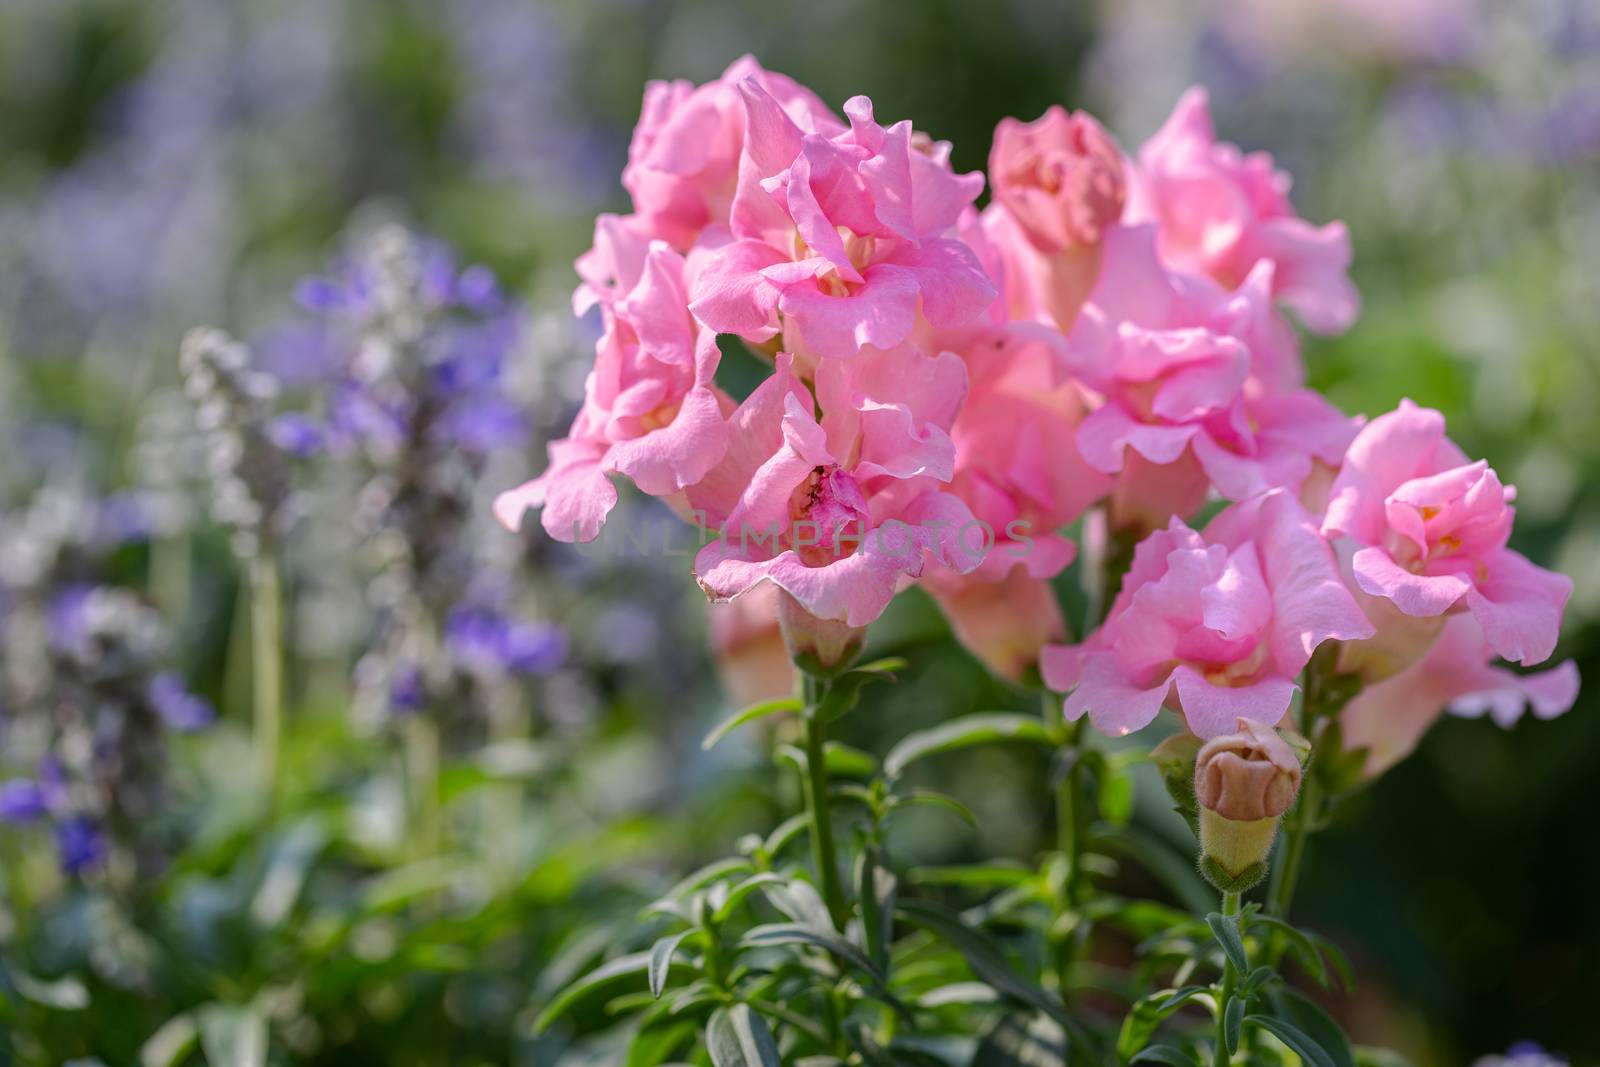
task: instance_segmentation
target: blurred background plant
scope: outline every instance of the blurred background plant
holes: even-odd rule
[[[3,1054],[22,1062],[254,1063],[269,1042],[274,1062],[612,1062],[608,1049],[532,1033],[532,1017],[681,869],[795,810],[798,786],[764,766],[750,737],[701,753],[697,740],[728,707],[705,649],[706,613],[679,557],[576,549],[493,529],[487,500],[518,479],[579,402],[594,325],[566,307],[594,212],[624,203],[617,179],[647,77],[709,78],[746,50],[837,104],[856,92],[953,144],[957,170],[981,168],[996,121],[1063,102],[1095,111],[1128,147],[1148,135],[1189,82],[1207,83],[1225,137],[1274,150],[1306,217],[1349,222],[1365,313],[1346,337],[1307,342],[1313,382],[1347,410],[1377,414],[1405,395],[1443,410],[1468,453],[1490,455],[1519,489],[1519,547],[1577,579],[1563,649],[1600,678],[1600,440],[1591,423],[1600,395],[1600,11],[1584,0],[1045,4],[887,6],[851,0],[757,11],[727,0],[206,3],[201,0],[13,0],[0,9],[0,609],[3,620]],[[1345,809],[1307,861],[1301,916],[1351,949],[1363,982],[1337,1009],[1359,1041],[1396,1046],[1420,1063],[1461,1063],[1529,1037],[1582,1063],[1600,1058],[1589,1006],[1600,993],[1600,847],[1591,784],[1600,726],[1587,695],[1571,715],[1505,732],[1451,720]],[[226,463],[266,462],[285,517],[271,540],[281,566],[283,735],[272,797],[249,768],[262,648],[252,644],[249,494],[212,500],[219,428],[176,354],[188,327],[226,325],[258,408]],[[930,601],[915,593],[874,628],[875,653],[907,654],[915,669],[841,726],[841,740],[868,749],[962,711],[1027,705],[957,649]],[[905,861],[947,864],[997,852],[1032,862],[1050,829],[1044,761],[1005,747],[978,752],[945,787],[974,809],[985,841],[937,813],[906,813],[895,847]],[[1172,834],[1152,768],[1136,771],[1135,821]],[[770,637],[719,621],[719,648],[770,656]],[[629,528],[666,528],[656,501],[624,496]]]

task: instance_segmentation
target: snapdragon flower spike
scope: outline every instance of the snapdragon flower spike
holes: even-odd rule
[[[1476,620],[1494,654],[1529,666],[1547,659],[1554,650],[1565,605],[1573,589],[1571,579],[1537,566],[1507,546],[1514,518],[1514,494],[1483,461],[1471,462],[1446,435],[1443,415],[1404,400],[1397,410],[1374,419],[1352,442],[1330,491],[1322,532],[1330,538],[1346,539],[1354,583],[1364,595],[1386,601],[1403,616],[1423,620],[1466,611]]]
[[[766,582],[777,584],[815,617],[864,627],[881,613],[904,580],[920,576],[930,561],[964,573],[976,567],[984,554],[969,508],[941,488],[953,474],[954,449],[947,432],[966,388],[965,371],[955,355],[929,356],[909,347],[867,354],[857,361],[827,361],[818,369],[816,401],[793,372],[790,356],[779,354],[776,371],[731,415],[732,446],[721,463],[687,493],[688,501],[721,536],[698,552],[694,566],[700,584],[714,600],[733,599]]]
[[[724,412],[733,406],[712,381],[720,358],[714,334],[699,327],[687,311],[683,257],[661,241],[639,250],[636,235],[619,230],[614,241],[595,245],[613,258],[608,272],[626,295],[601,300],[605,330],[596,347],[596,365],[587,379],[584,403],[567,437],[549,445],[550,465],[544,475],[497,498],[494,509],[501,522],[515,531],[528,507],[542,507],[545,531],[560,541],[593,541],[618,497],[608,475],[623,474],[649,495],[670,496],[699,480],[721,459],[729,441]]]
[[[1469,614],[1450,615],[1436,641],[1421,659],[1392,677],[1365,687],[1339,714],[1345,748],[1367,750],[1364,774],[1375,777],[1411,752],[1434,722],[1447,711],[1461,717],[1488,717],[1503,728],[1510,728],[1528,708],[1540,720],[1555,718],[1573,707],[1579,688],[1579,671],[1571,659],[1544,671],[1520,674],[1493,663],[1496,657],[1479,623]]]
[[[1333,555],[1304,508],[1288,492],[1275,491],[1223,510],[1200,534],[1176,519],[1138,544],[1132,565],[1104,624],[1080,645],[1047,647],[1041,661],[1044,678],[1053,689],[1068,693],[1063,710],[1072,721],[1087,713],[1097,729],[1117,737],[1145,727],[1164,705],[1182,714],[1191,732],[1205,739],[1233,731],[1240,717],[1271,726],[1281,721],[1297,688],[1295,679],[1322,641],[1368,638],[1374,630],[1341,581]]]
[[[645,90],[641,114],[632,137],[621,182],[631,195],[639,231],[685,252],[710,225],[727,223],[735,193],[745,135],[745,107],[739,86],[748,79],[756,82],[796,125],[807,132],[838,133],[844,125],[816,95],[784,75],[765,70],[748,54],[732,63],[718,79],[697,87],[685,80],[649,82]]]
[[[1359,296],[1347,275],[1352,253],[1348,232],[1342,221],[1315,227],[1298,216],[1288,198],[1291,180],[1265,152],[1242,153],[1236,145],[1217,141],[1204,87],[1189,88],[1161,129],[1140,148],[1132,172],[1128,222],[1153,221],[1159,228],[1158,246],[1163,259],[1176,268],[1209,276],[1230,289],[1242,283],[1260,262],[1274,263],[1272,294],[1297,311],[1308,327],[1322,334],[1341,333],[1355,321],[1360,307]]]
[[[850,357],[866,345],[885,350],[905,342],[921,320],[939,329],[957,328],[976,317],[994,298],[994,289],[969,247],[949,234],[983,187],[981,174],[955,175],[949,164],[949,145],[914,135],[909,121],[880,127],[867,97],[854,97],[844,105],[850,127],[833,134],[805,131],[755,79],[739,84],[746,108],[746,134],[729,228],[702,236],[690,288],[691,311],[709,329],[761,344],[783,334],[783,349],[804,359]]]
[[[1272,262],[1259,263],[1236,291],[1226,293],[1209,280],[1167,269],[1156,256],[1153,227],[1117,227],[1107,235],[1101,275],[1068,340],[1082,380],[1106,399],[1079,427],[1077,443],[1089,465],[1118,478],[1113,500],[1113,519],[1121,526],[1157,528],[1169,517],[1195,512],[1213,487],[1224,499],[1240,501],[1276,487],[1298,492],[1317,465],[1336,466],[1359,426],[1314,392],[1300,387],[1299,355],[1288,327],[1270,308]]]

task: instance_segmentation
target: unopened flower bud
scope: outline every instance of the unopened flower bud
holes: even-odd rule
[[[786,646],[794,663],[809,674],[824,676],[834,675],[847,669],[860,653],[863,645],[865,630],[837,620],[822,619],[814,615],[786,591],[780,590],[778,597],[778,617]]]
[[[1195,767],[1195,793],[1201,806],[1233,821],[1252,821],[1279,816],[1292,805],[1300,787],[1302,768],[1293,748],[1272,728],[1250,719],[1239,718],[1237,733],[1212,738],[1199,750]]]
[[[1303,770],[1294,748],[1271,727],[1240,717],[1236,733],[1213,738],[1200,749],[1195,764],[1195,795],[1198,802],[1202,871],[1220,890],[1240,892],[1261,879],[1281,815],[1295,802]]]

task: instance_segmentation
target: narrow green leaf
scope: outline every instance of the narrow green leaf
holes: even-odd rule
[[[702,750],[708,750],[715,746],[720,740],[739,727],[757,719],[775,714],[801,711],[805,705],[797,698],[787,697],[758,703],[747,706],[717,725],[702,741]]]
[[[892,801],[891,810],[902,806],[917,805],[939,807],[954,814],[971,828],[977,829],[978,823],[976,815],[964,804],[950,796],[930,790],[916,790],[895,796]]]
[[[1329,983],[1328,969],[1317,946],[1308,935],[1286,922],[1275,917],[1262,914],[1251,918],[1251,924],[1266,926],[1283,938],[1290,954],[1308,974],[1322,986],[1327,987]]]
[[[170,1018],[145,1041],[139,1052],[140,1067],[175,1067],[194,1049],[198,1041],[199,1031],[192,1017],[187,1014],[180,1014]]]
[[[1246,1017],[1246,1021],[1277,1038],[1304,1062],[1304,1067],[1337,1067],[1336,1062],[1322,1046],[1302,1031],[1288,1022],[1266,1015],[1252,1015]]]
[[[605,993],[626,982],[646,975],[651,965],[651,952],[639,952],[616,958],[606,962],[558,992],[552,1000],[536,1018],[533,1024],[534,1034],[541,1033],[557,1018],[586,999]]]
[[[762,883],[759,888],[776,909],[796,923],[820,929],[832,929],[832,918],[819,892],[809,882],[797,877]]]
[[[1004,995],[1067,1023],[1060,1001],[1018,974],[1009,963],[999,945],[987,934],[968,925],[956,914],[932,902],[921,900],[902,900],[895,910],[908,923],[927,930],[945,941],[965,958],[974,975]]]
[[[1227,1049],[1230,1055],[1238,1051],[1245,1006],[1244,1000],[1236,996],[1228,1001],[1224,1015],[1224,1033]]]
[[[730,888],[725,899],[718,905],[713,920],[719,924],[726,922],[734,913],[738,907],[749,894],[767,885],[782,884],[785,880],[780,876],[771,872],[761,872],[743,880]]]
[[[1276,1015],[1292,1024],[1322,1047],[1336,1067],[1356,1067],[1356,1055],[1341,1027],[1321,1006],[1297,991],[1284,986],[1273,994]]]
[[[1238,917],[1214,912],[1207,915],[1206,921],[1218,943],[1237,972],[1242,975],[1248,972],[1249,966],[1242,938]]]
[[[738,1004],[726,1009],[720,1009],[712,1015],[706,1034],[707,1049],[714,1067],[782,1067],[775,1041],[764,1020],[747,1005]]]
[[[1166,1045],[1148,1047],[1136,1054],[1130,1062],[1135,1064],[1142,1063],[1154,1063],[1168,1065],[1168,1067],[1199,1067],[1195,1060],[1185,1052],[1175,1047]]]
[[[1276,973],[1271,967],[1263,965],[1253,969],[1240,984],[1235,996],[1244,1001],[1248,1001],[1270,982],[1277,977]]]
[[[1118,1038],[1116,1049],[1118,1056],[1125,1061],[1142,1049],[1164,1020],[1197,996],[1210,992],[1209,986],[1191,985],[1176,989],[1164,989],[1148,995],[1134,1003],[1125,1017]]]
[[[927,730],[914,732],[903,739],[892,748],[884,762],[884,773],[891,778],[897,777],[912,763],[933,755],[982,744],[1009,741],[1021,741],[1051,748],[1054,742],[1049,730],[1039,718],[1015,713],[991,712],[963,716]]]
[[[876,848],[866,847],[859,854],[856,874],[858,899],[862,910],[862,931],[867,955],[881,972],[887,973],[893,925],[893,910],[897,887],[897,883],[894,873],[882,865],[882,856]]]
[[[786,846],[803,835],[809,827],[809,816],[804,812],[800,812],[784,821],[766,837],[763,848],[770,859],[776,859]]]
[[[740,941],[740,948],[757,948],[787,946],[807,946],[825,949],[864,974],[876,985],[881,987],[885,984],[882,975],[859,947],[835,931],[797,924],[768,924],[752,928]]]
[[[993,863],[972,865],[940,867],[925,867],[913,869],[909,875],[910,881],[918,885],[935,885],[964,886],[977,889],[1019,886],[1037,877],[1037,870],[1020,864],[1008,864],[1002,860]]]
[[[686,937],[697,931],[685,930],[658,940],[651,948],[648,969],[648,979],[650,992],[653,997],[659,999],[665,987],[673,955]]]

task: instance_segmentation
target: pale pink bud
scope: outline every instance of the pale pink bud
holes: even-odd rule
[[[832,675],[847,669],[861,652],[866,628],[850,626],[843,621],[818,618],[786,590],[780,589],[778,596],[778,617],[784,640],[793,663],[811,675]]]
[[[1009,211],[1039,250],[1049,253],[1098,244],[1105,229],[1120,220],[1127,192],[1121,153],[1113,139],[1093,118],[1082,112],[1069,113],[1054,105],[1039,119],[1028,124],[1008,117],[997,126],[988,163],[994,197]]]
[[[1300,762],[1294,750],[1273,728],[1250,719],[1239,718],[1238,732],[1213,738],[1202,747],[1196,759],[1195,794],[1200,805],[1231,821],[1250,822],[1279,817],[1292,805],[1299,790],[1302,773]]]

